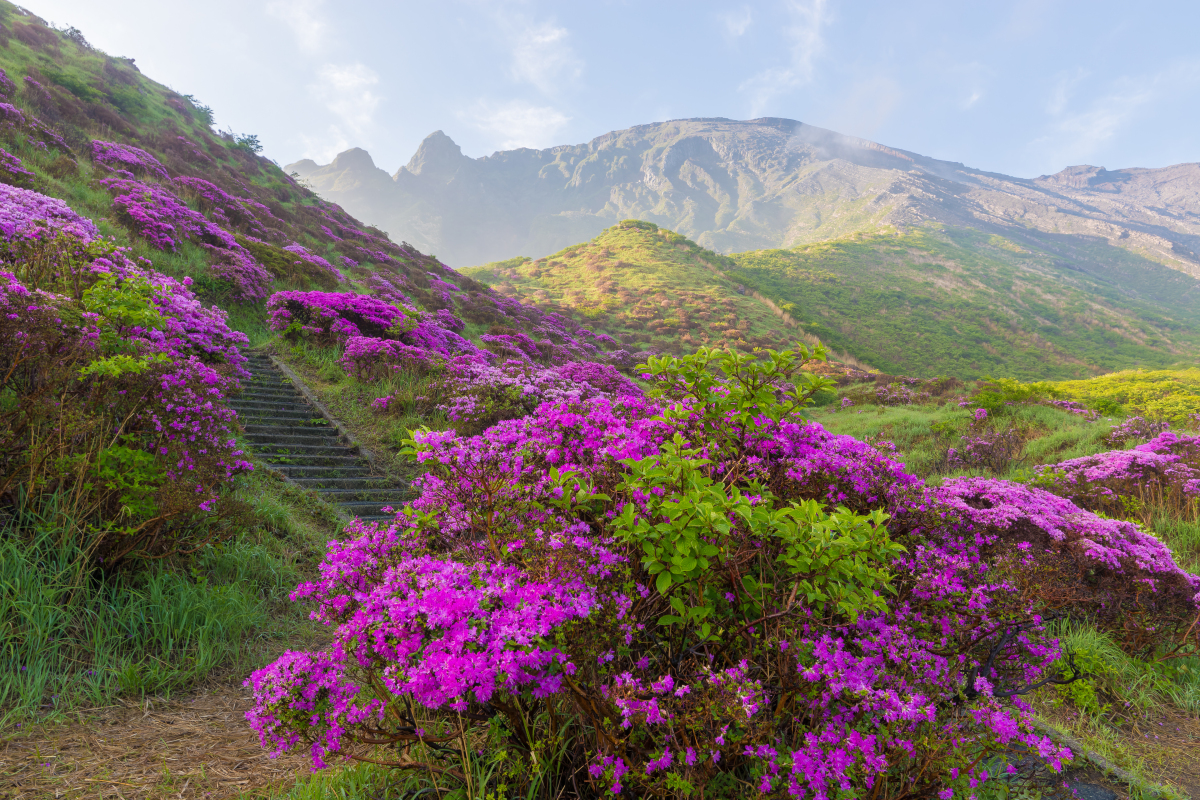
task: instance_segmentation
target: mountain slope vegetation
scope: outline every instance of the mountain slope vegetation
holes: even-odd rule
[[[1032,379],[1085,377],[1101,372],[1140,366],[1169,366],[1187,360],[1200,342],[1195,314],[1168,315],[1162,304],[1130,298],[1096,276],[1058,266],[1054,257],[975,230],[927,226],[904,233],[883,231],[794,248],[721,255],[651,223],[630,220],[606,230],[600,236],[542,259],[519,258],[461,270],[506,295],[529,302],[553,302],[587,316],[596,327],[629,342],[669,351],[700,345],[728,345],[749,350],[816,337],[839,353],[891,374],[971,378],[992,375]],[[1167,281],[1193,279],[1165,269]]]
[[[705,345],[721,345],[749,351],[755,347],[786,348],[803,336],[803,331],[777,309],[747,293],[745,288],[719,272],[726,260],[675,232],[633,219],[609,228],[596,238],[541,259],[517,258],[460,271],[522,302],[549,303],[568,308],[587,318],[592,326],[627,343],[677,353]]]

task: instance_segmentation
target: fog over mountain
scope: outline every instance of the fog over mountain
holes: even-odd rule
[[[428,135],[408,164],[389,177],[363,149],[346,150],[325,166],[306,159],[287,166],[320,194],[391,234],[460,267],[521,255],[539,257],[591,237],[621,218],[640,218],[669,227],[720,253],[792,246],[890,225],[903,230],[929,222],[989,229],[1051,245],[1062,235],[1094,236],[1196,277],[1200,274],[1200,163],[1156,169],[1071,166],[1056,174],[1029,179],[990,173],[785,119],[769,118],[752,120],[688,119],[643,125],[602,135],[583,145],[503,151],[473,160],[440,130]]]

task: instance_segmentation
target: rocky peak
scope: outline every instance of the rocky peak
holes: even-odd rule
[[[437,130],[426,137],[406,166],[397,172],[397,177],[404,171],[417,175],[422,175],[436,179],[447,180],[454,176],[463,165],[472,161],[469,157],[465,156],[457,144],[441,130]]]

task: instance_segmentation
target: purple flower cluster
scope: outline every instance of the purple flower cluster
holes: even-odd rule
[[[43,289],[30,290],[17,275],[29,270],[28,261],[17,259],[14,272],[0,273],[0,344],[11,376],[18,364],[23,375],[43,374],[43,380],[24,381],[17,391],[50,391],[54,397],[28,397],[20,401],[29,426],[37,426],[47,409],[78,415],[52,419],[55,425],[68,418],[87,425],[89,417],[111,417],[102,423],[131,439],[158,462],[167,482],[156,496],[157,516],[138,527],[138,534],[112,532],[99,550],[111,563],[148,538],[157,542],[157,530],[174,517],[210,510],[233,475],[252,469],[235,443],[236,415],[225,399],[238,390],[245,359],[240,350],[247,337],[229,328],[225,313],[214,307],[205,308],[187,286],[189,279],[181,282],[130,261],[127,251],[102,240],[78,239],[66,231],[42,240],[19,228],[5,230],[6,245],[24,257],[41,247],[39,261],[60,260],[57,270],[38,272],[37,281],[83,290],[84,299]],[[103,302],[86,311],[90,291],[125,296],[131,308],[148,303],[152,313],[127,321],[123,302]],[[59,215],[69,218],[65,205]],[[96,530],[107,531],[110,522]]]
[[[11,80],[3,69],[0,69],[0,98],[6,99],[11,97],[15,93],[17,88],[15,83]]]
[[[127,221],[137,234],[144,237],[155,249],[173,251],[181,240],[190,239],[226,249],[237,250],[241,248],[232,235],[189,207],[172,193],[163,187],[126,178],[106,178],[100,183],[114,194],[113,208]]]
[[[1039,475],[1039,483],[1087,508],[1118,516],[1128,515],[1130,501],[1138,503],[1177,500],[1186,504],[1200,497],[1200,436],[1179,435],[1165,430],[1148,442],[1126,450],[1115,450],[1035,468]]]
[[[620,740],[622,749],[596,751],[591,776],[609,786],[651,786],[668,764],[701,778],[734,756],[757,764],[764,784],[798,797],[853,790],[858,778],[912,765],[914,775],[935,761],[937,785],[985,778],[971,766],[982,748],[1020,741],[1053,761],[1067,754],[1031,729],[1028,706],[1012,693],[1047,677],[1060,651],[1044,632],[1037,598],[1046,592],[1048,609],[1065,592],[1092,609],[1123,609],[1121,625],[1148,615],[1130,614],[1131,581],[1155,592],[1155,620],[1183,608],[1196,613],[1197,579],[1180,571],[1162,545],[1129,523],[1103,519],[1047,492],[998,480],[960,479],[929,489],[873,447],[798,419],[768,420],[742,445],[740,482],[797,501],[815,498],[860,509],[888,508],[895,517],[890,527],[909,550],[892,565],[900,593],[885,612],[817,623],[820,611],[793,596],[794,612],[772,605],[790,623],[762,623],[767,609],[748,611],[751,636],[732,665],[696,660],[673,668],[665,658],[654,591],[641,587],[640,552],[627,552],[604,522],[640,496],[620,490],[624,463],[653,456],[676,434],[707,448],[702,414],[662,417],[662,409],[645,398],[600,396],[543,403],[534,415],[499,423],[473,439],[444,432],[417,436],[426,473],[418,500],[389,527],[353,525],[346,540],[332,543],[319,580],[297,594],[320,600],[319,618],[336,627],[339,644],[327,654],[346,673],[345,684],[362,687],[377,673],[388,696],[405,696],[452,713],[501,695],[535,699],[548,692],[569,693],[579,707],[597,709],[593,725],[613,721],[599,741]],[[507,586],[537,586],[529,614],[553,607],[557,616],[528,624],[533,636],[508,642],[509,659],[524,658],[520,683],[488,661],[465,661],[469,637],[489,636],[512,606],[492,602],[493,614],[447,633],[459,616],[480,614],[492,574],[504,574]],[[287,692],[262,693],[251,720],[272,749],[302,740],[322,743],[321,758],[332,749],[324,721],[311,730],[292,715],[312,689],[289,683]],[[761,714],[765,698],[788,696],[805,736],[780,743],[775,722]],[[554,475],[566,475],[574,486],[596,486],[612,501],[571,499]],[[769,547],[756,531],[736,527],[725,547]],[[738,614],[738,584],[717,593],[718,614]],[[280,662],[252,681],[275,687]],[[361,695],[346,692],[345,717],[362,707]],[[670,738],[677,724],[696,734],[686,743]],[[342,722],[337,747],[359,735]],[[717,463],[712,474],[729,474],[731,463]],[[442,660],[448,637],[454,667]],[[1031,559],[1052,569],[1030,570]]]
[[[240,226],[259,236],[267,235],[267,225],[278,224],[279,220],[275,216],[266,206],[252,199],[233,196],[211,182],[201,178],[180,176],[173,180],[183,196],[192,198],[203,212],[207,213],[222,224]]]
[[[1105,443],[1112,447],[1121,447],[1134,440],[1149,440],[1170,429],[1170,423],[1164,420],[1149,420],[1141,416],[1133,416],[1113,428],[1105,438]]]
[[[154,156],[139,148],[123,144],[93,140],[91,144],[92,157],[95,162],[117,172],[128,173],[133,176],[145,176],[154,177],[164,181],[169,179],[166,169]]]
[[[1095,421],[1100,417],[1099,413],[1093,410],[1088,409],[1080,403],[1073,401],[1051,399],[1043,401],[1046,405],[1064,410],[1069,413],[1085,417],[1089,421]]]
[[[85,243],[99,237],[99,232],[91,220],[77,214],[63,201],[31,190],[0,184],[0,236],[7,242],[18,238],[35,239],[56,235],[60,232],[70,234]]]
[[[4,150],[0,148],[0,171],[7,173],[10,178],[19,181],[28,181],[35,177],[34,173],[24,168],[20,159]]]
[[[880,405],[887,406],[908,405],[919,404],[928,400],[931,396],[929,392],[916,389],[903,383],[892,383],[885,386],[879,386],[875,393],[875,400]]]
[[[294,243],[282,249],[288,252],[293,253],[303,260],[309,263],[319,267],[331,273],[340,280],[346,280],[340,271],[324,258],[312,253],[300,244]]]

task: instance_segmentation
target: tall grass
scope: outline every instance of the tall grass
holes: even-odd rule
[[[0,729],[12,722],[49,715],[83,705],[102,706],[120,694],[167,694],[204,678],[219,669],[244,666],[256,642],[273,623],[272,605],[296,579],[277,566],[262,547],[243,540],[198,552],[188,573],[161,563],[142,571],[105,574],[86,566],[87,558],[74,537],[60,535],[54,511],[25,508],[17,511],[0,531]]]

